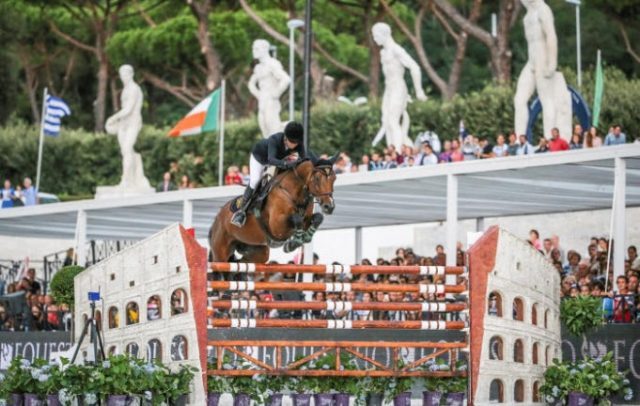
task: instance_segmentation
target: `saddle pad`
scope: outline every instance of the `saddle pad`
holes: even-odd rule
[[[243,202],[243,196],[239,196],[236,198],[234,198],[229,206],[230,211],[233,213],[237,212],[242,206]]]

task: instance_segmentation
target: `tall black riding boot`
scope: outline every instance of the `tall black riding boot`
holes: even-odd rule
[[[254,190],[249,186],[247,186],[244,192],[242,206],[231,218],[231,223],[236,226],[241,227],[245,225],[246,219],[246,212],[249,206]]]

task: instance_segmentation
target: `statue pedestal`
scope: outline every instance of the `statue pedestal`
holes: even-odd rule
[[[119,198],[124,198],[143,195],[147,195],[156,193],[155,189],[151,187],[128,187],[126,188],[117,184],[116,186],[98,186],[96,189],[95,199],[98,200],[110,199]]]

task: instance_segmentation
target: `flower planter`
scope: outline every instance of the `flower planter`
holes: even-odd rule
[[[411,392],[403,392],[395,397],[393,400],[393,405],[396,406],[410,406],[411,404]]]
[[[24,395],[22,394],[11,394],[8,400],[8,405],[11,406],[23,406],[24,404]]]
[[[186,406],[188,399],[188,395],[186,394],[182,394],[184,395],[181,395],[177,398],[175,400],[171,400],[169,401],[169,405],[174,406]]]
[[[442,397],[442,393],[433,391],[424,391],[423,394],[423,406],[439,406]]]
[[[587,395],[582,393],[576,392],[570,392],[568,399],[568,406],[594,406],[594,399]]]
[[[349,406],[350,399],[351,395],[344,393],[339,393],[334,395],[334,406]]]
[[[269,398],[268,402],[268,406],[282,406],[283,394],[279,393],[273,393]]]
[[[459,392],[457,393],[448,393],[446,396],[446,405],[449,406],[464,406],[464,401],[465,393],[463,392]]]
[[[309,394],[292,394],[291,396],[293,400],[293,405],[296,406],[310,406],[311,402],[311,395]]]
[[[128,395],[109,395],[107,398],[107,403],[106,401],[107,406],[127,406],[131,404],[132,400]]]
[[[39,397],[39,395],[33,394],[25,394],[24,397],[24,406],[45,406],[45,404],[44,400]]]
[[[51,394],[47,396],[47,405],[50,406],[62,406],[62,405],[57,394]]]
[[[372,393],[374,394],[369,394],[367,397],[367,406],[382,406],[383,402],[383,395],[379,393]]]
[[[221,394],[219,393],[213,393],[213,392],[207,394],[207,406],[218,406]]]
[[[240,393],[235,395],[234,396],[234,401],[233,406],[250,406],[251,400],[249,394]]]
[[[323,393],[321,394],[315,394],[314,397],[314,405],[317,406],[333,406],[333,394]]]

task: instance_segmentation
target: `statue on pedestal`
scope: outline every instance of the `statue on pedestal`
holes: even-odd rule
[[[572,133],[572,105],[571,96],[562,73],[557,71],[557,38],[555,30],[553,14],[549,6],[542,0],[521,0],[526,9],[526,13],[523,21],[528,48],[528,60],[518,79],[516,93],[514,98],[515,116],[514,128],[518,135],[526,134],[529,117],[528,101],[533,94],[537,92],[542,106],[544,137],[550,137],[552,128],[558,128],[562,137],[569,140]]]
[[[156,192],[150,185],[144,173],[141,155],[135,152],[134,147],[139,133],[142,128],[142,117],[141,113],[143,101],[143,94],[141,88],[133,81],[134,71],[131,65],[122,65],[119,69],[119,76],[124,86],[121,95],[121,110],[108,118],[105,124],[105,128],[108,134],[117,135],[122,157],[122,177],[120,182],[117,186],[103,187],[97,187],[96,199],[102,198],[119,197]]]
[[[261,132],[264,138],[268,138],[271,135],[283,131],[283,124],[280,119],[280,112],[281,108],[280,97],[287,89],[290,83],[289,75],[285,72],[280,62],[269,54],[270,43],[262,38],[254,41],[252,49],[253,54],[253,58],[258,60],[248,84],[248,87],[253,96],[258,99],[258,120]]]
[[[385,134],[387,146],[393,144],[398,150],[404,145],[413,145],[413,141],[408,137],[409,117],[406,108],[410,98],[407,86],[404,79],[405,69],[409,69],[416,92],[417,99],[423,101],[427,98],[421,86],[421,73],[419,65],[414,61],[408,53],[393,40],[390,26],[385,23],[375,23],[372,28],[373,39],[381,48],[381,64],[385,79],[385,88],[382,103],[382,126],[373,142],[374,146]]]

